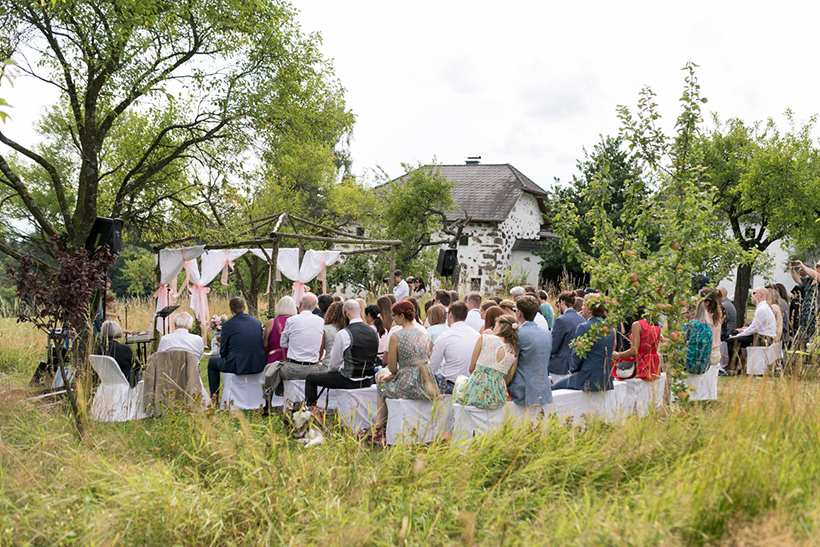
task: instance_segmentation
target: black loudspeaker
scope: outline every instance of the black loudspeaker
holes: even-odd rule
[[[119,254],[122,250],[122,235],[123,221],[120,219],[113,219],[102,217],[96,217],[92,230],[86,242],[85,248],[93,255],[100,246],[108,244],[110,249],[113,254]]]
[[[437,266],[436,269],[439,274],[446,277],[452,275],[455,269],[457,262],[457,249],[440,249]]]

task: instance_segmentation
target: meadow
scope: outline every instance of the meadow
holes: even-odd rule
[[[396,446],[386,449],[361,444],[352,434],[334,426],[325,443],[308,449],[287,436],[280,416],[263,417],[257,412],[210,411],[199,415],[173,411],[159,418],[121,424],[89,422],[84,440],[78,441],[67,408],[38,410],[25,400],[32,359],[40,360],[45,338],[8,318],[0,323],[0,545],[671,545],[815,545],[820,525],[820,460],[814,456],[820,447],[818,383],[790,378],[721,378],[717,403],[665,409],[615,426],[593,421],[582,427],[551,420],[544,431],[530,427],[505,429],[466,448],[442,441],[425,446]]]

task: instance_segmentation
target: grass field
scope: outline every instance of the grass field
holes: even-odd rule
[[[384,449],[363,445],[343,430],[335,429],[324,444],[309,449],[286,437],[280,418],[264,418],[253,412],[170,413],[160,418],[122,424],[89,423],[84,441],[78,441],[66,410],[39,411],[26,402],[23,387],[31,374],[27,360],[43,352],[28,328],[5,320],[0,328],[0,545],[698,545],[816,545],[820,527],[820,427],[817,383],[783,378],[721,378],[718,403],[663,411],[618,425],[591,422],[585,429],[550,421],[546,433],[526,428],[506,429],[465,450],[441,441],[427,446],[400,446]]]

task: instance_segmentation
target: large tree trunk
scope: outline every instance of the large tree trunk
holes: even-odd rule
[[[734,299],[734,303],[737,313],[737,326],[740,327],[745,323],[746,311],[751,278],[751,264],[740,265],[737,270]]]

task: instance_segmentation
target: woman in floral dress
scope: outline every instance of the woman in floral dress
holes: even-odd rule
[[[378,385],[378,418],[371,434],[373,441],[382,442],[384,435],[384,429],[387,419],[387,407],[384,401],[391,398],[398,398],[420,400],[430,400],[437,395],[435,384],[429,365],[429,337],[426,330],[415,322],[415,308],[409,301],[403,300],[392,306],[393,319],[397,325],[403,327],[390,335],[388,346],[386,362],[388,374],[379,378]]]
[[[502,315],[497,318],[493,334],[483,334],[477,342],[471,359],[469,379],[462,377],[456,383],[454,401],[460,404],[485,409],[494,409],[503,407],[507,400],[507,386],[513,377],[517,363],[517,340],[514,317]]]

